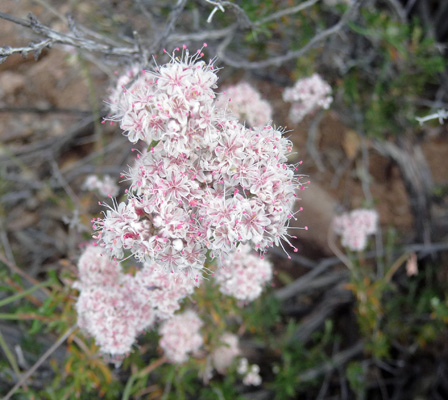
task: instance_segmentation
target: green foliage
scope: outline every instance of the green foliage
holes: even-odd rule
[[[345,371],[347,379],[349,383],[351,389],[355,394],[357,399],[361,399],[365,398],[366,388],[366,373],[365,369],[361,363],[356,361],[351,361],[347,366]]]
[[[416,125],[417,106],[416,101],[430,85],[438,82],[437,75],[443,71],[446,64],[434,41],[425,35],[421,26],[417,20],[407,25],[397,21],[384,11],[372,10],[363,10],[364,25],[350,23],[353,31],[366,39],[365,46],[370,46],[376,56],[370,60],[360,60],[359,65],[352,67],[343,80],[345,99],[348,105],[358,107],[364,119],[364,128],[368,135],[384,138],[388,134],[400,134],[405,129]]]

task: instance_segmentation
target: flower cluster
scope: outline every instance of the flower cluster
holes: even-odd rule
[[[241,245],[231,256],[223,260],[222,267],[218,269],[215,275],[215,279],[220,285],[220,291],[226,295],[232,296],[241,301],[248,302],[252,301],[259,297],[265,284],[272,279],[272,266],[270,262],[251,253],[250,247],[246,245]]]
[[[249,366],[248,360],[245,358],[241,358],[238,365],[237,371],[240,375],[244,375],[243,382],[244,385],[248,386],[252,385],[253,386],[258,386],[262,383],[262,379],[259,374],[260,370],[259,366],[256,364]]]
[[[159,330],[161,337],[159,344],[163,349],[168,360],[174,363],[182,363],[188,360],[188,354],[196,352],[203,345],[203,339],[199,332],[200,329],[203,324],[202,322],[195,312],[189,310],[182,314],[176,315],[167,321],[163,323]]]
[[[193,293],[201,278],[200,276],[197,282],[182,275],[167,273],[162,268],[155,266],[146,266],[136,273],[133,279],[129,281],[128,290],[134,293],[139,297],[139,301],[143,304],[150,304],[154,310],[155,315],[159,320],[163,320],[171,318],[175,312],[180,308],[180,302],[186,297]]]
[[[168,271],[181,272],[196,280],[201,273],[207,253],[220,262],[235,250],[239,244],[247,244],[262,253],[282,240],[288,241],[287,225],[293,214],[293,204],[296,197],[295,190],[303,187],[296,173],[297,167],[286,164],[287,153],[291,151],[291,142],[282,136],[282,132],[269,126],[248,129],[230,116],[216,109],[214,105],[217,76],[212,61],[204,63],[201,50],[191,56],[185,46],[181,54],[174,52],[169,63],[152,72],[146,70],[123,92],[120,101],[123,106],[115,117],[131,142],[144,141],[149,149],[138,154],[136,161],[125,176],[130,183],[127,201],[110,207],[104,218],[93,221],[93,226],[97,233],[96,240],[114,257],[120,260],[130,254],[143,263],[161,265]]]
[[[88,246],[79,261],[79,280],[74,286],[81,292],[76,304],[76,308],[78,315],[78,326],[95,338],[97,344],[103,353],[115,356],[122,356],[129,352],[138,334],[153,324],[155,315],[151,307],[143,303],[126,288],[128,281],[131,277],[122,273],[119,266],[115,263],[111,262],[107,256],[103,256],[100,249],[92,246]]]
[[[214,367],[219,373],[224,374],[233,361],[240,353],[239,345],[237,336],[228,332],[226,332],[221,336],[220,341],[222,345],[216,348],[211,355],[212,361]]]
[[[156,321],[171,318],[180,307],[180,302],[195,290],[194,281],[181,276],[173,276],[154,266],[145,266],[133,276],[122,272],[121,267],[118,263],[112,262],[106,254],[102,254],[102,248],[88,245],[78,263],[79,279],[73,286],[81,291],[76,306],[78,317],[78,325],[94,338],[103,353],[119,357],[123,356],[129,352],[138,335],[143,331],[150,328]]]
[[[330,86],[317,74],[314,74],[310,77],[298,80],[293,87],[284,89],[283,96],[284,101],[291,102],[292,104],[289,115],[290,120],[295,123],[302,121],[305,116],[314,112],[319,108],[328,109],[333,99],[331,95],[332,91]]]
[[[376,233],[378,225],[378,214],[375,210],[361,209],[357,209],[349,213],[345,213],[335,218],[333,222],[333,230],[342,237],[342,245],[354,251],[361,251],[365,249],[367,245],[367,236]]]
[[[247,82],[243,82],[226,88],[224,92],[219,95],[215,104],[216,108],[222,108],[234,115],[240,120],[247,122],[251,127],[266,125],[272,121],[272,108],[268,101],[262,99],[260,93]]]
[[[126,91],[126,86],[130,84],[138,75],[140,71],[139,67],[135,65],[128,69],[125,73],[119,76],[114,87],[110,89],[110,94],[107,102],[109,109],[112,114],[117,114],[121,112],[126,106],[123,95]]]
[[[113,179],[109,175],[105,175],[102,180],[95,175],[89,175],[84,182],[83,187],[88,190],[97,190],[103,196],[110,196],[114,197],[118,195],[119,191],[119,187]]]

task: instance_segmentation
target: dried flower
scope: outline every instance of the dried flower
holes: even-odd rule
[[[406,272],[408,276],[418,275],[418,272],[417,256],[415,253],[411,253],[406,263]]]

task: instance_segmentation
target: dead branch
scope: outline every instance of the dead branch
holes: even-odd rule
[[[258,69],[273,66],[279,66],[288,61],[299,57],[318,45],[332,35],[340,31],[357,13],[363,1],[364,0],[358,0],[353,3],[336,24],[329,28],[316,34],[305,46],[298,50],[293,51],[289,50],[286,54],[272,57],[262,61],[238,61],[234,58],[229,58],[226,52],[227,47],[232,43],[236,30],[236,29],[220,44],[217,50],[218,57],[226,64],[235,68],[254,69]]]
[[[93,52],[101,53],[106,55],[127,57],[139,55],[140,51],[137,45],[131,47],[127,46],[123,46],[119,47],[106,44],[86,38],[85,36],[72,34],[65,34],[54,30],[42,24],[34,15],[30,13],[27,20],[4,13],[0,11],[0,18],[31,29],[36,35],[46,38],[35,44],[31,44],[26,47],[17,47],[19,48],[6,47],[0,48],[0,61],[5,61],[8,56],[15,54],[21,54],[24,58],[30,53],[34,53],[37,59],[43,49],[57,43],[71,46]]]

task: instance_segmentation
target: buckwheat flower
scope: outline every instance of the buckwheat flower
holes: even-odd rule
[[[104,252],[104,249],[89,244],[85,249],[78,262],[78,275],[79,279],[73,286],[78,289],[86,287],[95,286],[100,287],[113,285],[120,282],[121,278],[121,267],[115,262],[111,261],[107,253]]]
[[[212,362],[214,367],[219,373],[224,374],[229,366],[233,363],[233,361],[240,353],[237,336],[226,331],[221,337],[219,341],[223,345],[221,345],[214,350],[212,354]]]
[[[139,72],[139,68],[136,64],[128,69],[125,73],[120,76],[117,80],[114,87],[109,90],[110,94],[107,103],[109,107],[111,114],[115,114],[119,113],[122,109],[126,107],[125,99],[123,95],[126,91],[126,86],[130,84],[137,76]]]
[[[258,386],[262,383],[262,379],[259,373],[260,370],[258,365],[254,364],[255,365],[252,365],[247,374],[243,379],[243,384],[247,386],[251,385],[254,386]]]
[[[95,342],[99,346],[102,353],[114,356],[124,356],[129,353],[134,342],[139,332],[141,315],[141,307],[134,302],[131,294],[126,289],[119,285],[105,287],[92,287],[82,290],[76,304],[76,308],[78,315],[78,324],[80,328],[95,338]],[[151,313],[146,313],[145,318],[146,323],[151,324]]]
[[[203,339],[199,332],[201,327],[203,324],[202,322],[194,311],[189,310],[182,314],[175,315],[170,319],[164,322],[159,329],[159,333],[162,335],[159,343],[169,361],[173,363],[180,364],[188,360],[189,354],[197,351],[203,345]]]
[[[111,261],[104,249],[90,245],[85,250],[78,263],[79,279],[73,286],[81,291],[75,306],[78,316],[78,326],[90,336],[92,336],[103,354],[122,357],[129,353],[133,344],[140,333],[151,326],[155,322],[156,313],[150,303],[143,301],[136,291],[129,290],[130,282],[134,279],[129,275],[123,274],[118,263]]]
[[[195,279],[179,274],[167,273],[164,269],[159,266],[153,265],[145,265],[141,270],[137,272],[133,278],[128,280],[127,287],[130,292],[133,292],[135,297],[138,297],[138,302],[142,304],[149,304],[153,309],[154,316],[159,320],[164,320],[172,317],[179,308],[182,300],[193,293],[197,286],[201,283],[202,279],[199,275]]]
[[[266,283],[272,279],[272,266],[270,262],[265,259],[260,259],[260,257],[251,253],[248,246],[241,245],[236,252],[231,254],[230,256],[222,260],[222,267],[217,270],[215,274],[215,278],[220,287],[220,291],[226,295],[232,296],[241,301],[250,302],[259,297]]]
[[[227,111],[236,116],[239,120],[244,121],[252,127],[266,125],[272,120],[272,108],[268,101],[262,99],[259,92],[247,82],[241,82],[235,85],[225,88],[224,92],[219,95],[215,104],[216,107]]]
[[[283,100],[292,103],[289,116],[292,122],[297,123],[303,120],[306,115],[313,113],[319,108],[328,109],[333,99],[331,95],[332,91],[330,86],[317,74],[314,74],[310,77],[298,80],[293,87],[285,89],[283,93]]]
[[[215,106],[216,70],[212,61],[204,63],[200,51],[191,55],[185,47],[181,52],[178,48],[172,55],[170,62],[153,71],[144,71],[122,94],[124,108],[114,116],[131,142],[144,141],[148,146],[146,150],[138,153],[135,162],[122,177],[128,182],[127,201],[109,206],[103,218],[93,222],[97,243],[118,259],[132,256],[144,264],[161,266],[167,272],[188,276],[195,281],[201,273],[207,254],[220,262],[225,259],[241,245],[247,245],[261,253],[265,253],[269,247],[286,244],[293,247],[289,240],[288,223],[294,216],[295,190],[304,188],[300,176],[296,174],[297,165],[287,165],[287,156],[293,145],[283,134],[282,130],[268,126],[248,128]]]
[[[333,229],[337,234],[341,235],[341,242],[343,246],[355,251],[361,251],[365,249],[367,245],[367,236],[376,233],[378,226],[378,214],[375,210],[361,209],[357,209],[349,213],[345,213],[335,218],[333,222]]]
[[[238,374],[243,375],[247,373],[248,369],[248,362],[247,358],[244,357],[240,359],[238,363],[237,370]]]
[[[162,145],[168,153],[177,156],[183,153],[187,155],[198,148],[202,148],[208,140],[209,130],[200,129],[205,114],[211,109],[215,96],[214,89],[216,85],[217,77],[213,70],[213,64],[200,61],[200,54],[190,56],[187,50],[181,58],[174,54],[171,62],[158,68],[158,71],[145,71],[136,80],[122,95],[127,108],[115,116],[131,142],[142,140],[149,145],[154,141],[162,140]]]
[[[115,181],[108,175],[105,175],[102,180],[95,175],[89,175],[84,182],[83,187],[88,190],[97,190],[101,195],[105,197],[110,196],[114,197],[118,195],[119,191],[119,188]]]

